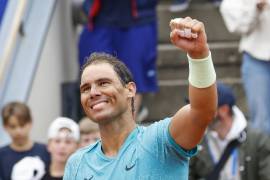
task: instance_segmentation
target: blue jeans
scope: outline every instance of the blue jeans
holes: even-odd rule
[[[249,107],[251,124],[254,128],[259,129],[270,135],[270,61],[262,61],[250,56],[246,51],[243,55],[243,62],[241,70],[242,72],[242,76],[244,87],[247,97],[248,105]]]

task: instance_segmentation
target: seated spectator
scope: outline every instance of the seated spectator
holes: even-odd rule
[[[91,144],[96,142],[96,141],[100,139],[100,134],[98,124],[89,119],[89,118],[86,117],[81,120],[80,120],[79,124],[80,132],[80,140],[79,145],[80,147],[84,147]]]
[[[22,177],[16,177],[16,173],[12,173],[13,166],[15,168],[17,163],[21,160],[26,157],[39,157],[45,165],[42,166],[48,167],[50,161],[50,157],[45,145],[39,143],[33,142],[30,138],[30,133],[32,126],[32,119],[29,107],[25,104],[20,102],[11,102],[4,106],[2,110],[2,114],[3,124],[5,129],[11,138],[11,143],[4,147],[0,148],[0,180],[11,180],[11,174],[14,174],[13,179],[17,179]]]
[[[247,125],[247,121],[241,111],[235,104],[235,97],[230,87],[220,83],[218,86],[218,108],[216,118],[209,127],[201,146],[198,155],[190,160],[190,180],[200,179],[215,180],[270,180],[270,139],[265,135],[252,129]]]
[[[64,174],[64,170],[66,162],[70,155],[77,150],[80,135],[79,132],[79,126],[71,119],[63,117],[59,117],[54,120],[51,124],[48,131],[48,151],[50,152],[51,156],[51,162],[49,166],[49,170],[46,173],[42,180],[62,180]]]

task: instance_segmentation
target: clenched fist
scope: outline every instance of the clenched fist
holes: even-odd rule
[[[207,39],[205,31],[204,24],[201,22],[195,19],[189,18],[191,17],[187,17],[185,18],[180,18],[172,19],[170,22],[171,31],[170,36],[171,42],[177,47],[188,53],[191,58],[195,59],[199,59],[207,57],[209,54],[209,48],[207,43]]]

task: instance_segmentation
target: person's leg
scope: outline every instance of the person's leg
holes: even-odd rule
[[[243,54],[242,75],[244,88],[247,96],[247,99],[250,112],[250,118],[252,126],[255,128],[262,130],[270,135],[270,92],[269,94],[270,86],[270,61],[264,61],[258,60],[252,57],[249,54],[245,53]]]
[[[111,33],[111,29],[102,27],[95,27],[93,31],[89,31],[89,29],[85,26],[82,31],[80,37],[78,46],[79,50],[79,58],[80,68],[85,63],[87,56],[88,58],[90,54],[94,52],[104,52],[112,54],[113,51],[112,46]]]
[[[214,6],[219,7],[220,5],[222,0],[211,0]]]
[[[142,93],[156,92],[158,88],[156,76],[156,68],[157,46],[157,30],[156,23],[151,23],[151,24],[139,26],[135,26],[130,28],[124,29],[119,29],[115,36],[114,44],[117,44],[118,50],[117,54],[120,59],[124,62],[131,71],[134,77],[137,87],[137,95],[135,99],[135,103],[136,113],[141,109],[142,115],[147,113],[146,109],[141,107],[142,97]],[[142,121],[143,118],[138,118],[138,121]],[[138,115],[137,117],[142,117]]]
[[[180,12],[186,10],[189,6],[189,4],[191,0],[173,0],[173,2],[169,9],[171,12]]]

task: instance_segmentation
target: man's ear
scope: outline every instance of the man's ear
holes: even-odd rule
[[[128,97],[133,98],[131,97],[135,97],[136,93],[136,84],[133,82],[128,82],[130,83],[126,84],[126,88],[128,91]]]

